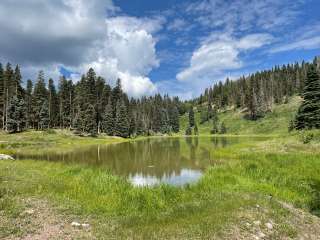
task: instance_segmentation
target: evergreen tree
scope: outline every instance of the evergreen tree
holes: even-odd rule
[[[115,131],[114,129],[115,125],[115,119],[113,115],[113,108],[111,104],[111,102],[110,100],[106,107],[104,112],[103,119],[103,132],[110,136],[113,136]]]
[[[93,136],[96,136],[97,134],[96,114],[96,112],[94,106],[91,104],[87,104],[87,107],[84,113],[84,118],[83,122],[84,128],[84,132],[88,133]]]
[[[59,103],[60,101],[59,107],[59,111],[60,127],[63,128],[70,128],[72,124],[72,117],[73,119],[72,113],[73,105],[72,107],[73,101],[73,86],[72,81],[68,81],[63,75],[60,79],[59,86]],[[86,98],[86,94],[83,91],[79,97],[83,98],[83,102],[79,103],[80,106],[82,106],[81,111],[85,111],[84,107],[85,105],[91,102]]]
[[[171,124],[173,132],[178,133],[180,130],[179,112],[178,108],[175,105],[172,110],[171,117]]]
[[[16,132],[20,132],[24,130],[26,126],[26,120],[27,122],[26,115],[26,106],[24,100],[21,98],[20,100],[17,96],[13,96],[9,102],[8,108],[7,131],[14,133]]]
[[[18,96],[18,98],[22,98],[24,95],[24,90],[21,85],[22,81],[22,78],[19,65],[17,65],[14,72],[13,85],[13,86],[14,95]]]
[[[298,111],[295,122],[295,126],[297,130],[305,129],[320,128],[320,81],[319,76],[314,65],[309,67],[307,74],[307,77],[305,81],[305,86],[302,95],[303,101]]]
[[[73,120],[73,126],[77,133],[81,133],[81,134],[85,132],[85,125],[84,120],[85,116],[84,111],[83,112],[78,104],[76,111],[75,118]]]
[[[195,124],[194,129],[194,133],[195,135],[199,135],[199,132],[197,124]]]
[[[50,118],[49,125],[50,127],[54,127],[58,125],[59,109],[58,110],[59,105],[59,101],[54,83],[55,82],[51,79],[49,79],[48,88],[48,92],[49,96],[48,96],[49,114],[49,120]]]
[[[202,109],[200,113],[200,124],[202,124],[208,121],[209,117],[208,119],[208,112],[206,110]]]
[[[222,122],[221,125],[220,130],[220,134],[224,134],[227,133],[227,129],[224,122]]]
[[[35,85],[32,99],[33,101],[32,105],[33,107],[33,112],[35,124],[37,126],[37,130],[41,128],[40,124],[41,116],[40,118],[40,113],[44,104],[47,99],[48,95],[47,90],[45,84],[44,74],[43,71],[40,71],[38,75],[38,79]]]
[[[193,108],[192,106],[189,111],[189,125],[190,127],[194,127],[195,123],[195,120]]]
[[[4,129],[5,125],[5,100],[6,102],[5,95],[5,84],[4,73],[3,68],[1,62],[0,65],[0,110],[1,124],[1,128]]]
[[[136,133],[139,137],[139,135],[144,135],[145,133],[144,125],[143,124],[143,120],[141,116],[138,116],[137,118],[136,129]]]
[[[29,79],[27,82],[26,94],[25,98],[26,106],[27,124],[27,128],[33,128],[34,119],[33,110],[32,101],[33,85],[32,81]]]
[[[127,109],[123,101],[119,101],[117,105],[116,123],[115,128],[115,135],[118,136],[123,137],[125,138],[129,136],[129,121],[127,115]]]
[[[189,127],[187,127],[186,132],[185,134],[188,135],[192,135],[192,129],[189,125]]]
[[[47,100],[45,100],[42,105],[39,116],[39,125],[41,130],[45,130],[49,128],[50,124],[49,126],[50,121],[49,114],[49,105]]]

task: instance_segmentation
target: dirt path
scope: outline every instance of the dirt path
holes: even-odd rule
[[[47,201],[35,199],[26,199],[22,202],[25,206],[25,210],[15,219],[15,223],[19,228],[21,233],[20,236],[9,236],[3,239],[6,240],[60,240],[64,239],[68,240],[79,239],[95,239],[92,234],[91,227],[88,223],[83,225],[79,222],[80,225],[76,224],[76,220],[58,213]],[[74,223],[72,226],[72,221]]]

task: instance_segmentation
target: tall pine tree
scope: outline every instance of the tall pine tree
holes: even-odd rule
[[[320,128],[320,81],[319,76],[314,65],[311,65],[308,70],[307,75],[305,82],[305,86],[302,95],[303,101],[300,107],[299,107],[295,122],[295,126],[297,130],[305,129]]]

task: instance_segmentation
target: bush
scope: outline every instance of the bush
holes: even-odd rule
[[[193,128],[189,127],[186,129],[186,133],[184,134],[188,135],[192,135],[192,129]]]
[[[311,142],[313,140],[314,136],[314,135],[313,133],[303,132],[301,135],[301,142],[302,140],[303,144],[307,144]]]

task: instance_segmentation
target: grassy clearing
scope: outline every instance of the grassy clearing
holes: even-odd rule
[[[272,112],[266,114],[266,116],[256,121],[252,121],[244,119],[245,113],[243,110],[235,109],[230,109],[219,113],[219,118],[220,122],[224,122],[227,128],[228,134],[245,135],[286,135],[288,132],[288,125],[289,121],[293,118],[296,112],[301,101],[300,97],[292,97],[287,104],[275,105]],[[209,134],[212,128],[212,122],[206,122],[203,124],[199,124],[200,120],[200,112],[196,111],[195,114],[195,118],[198,124],[199,132],[200,135],[205,135]],[[181,129],[180,134],[184,134],[186,129],[188,125],[188,114],[182,116],[180,123]]]
[[[69,214],[75,215],[81,218],[90,218],[93,225],[94,234],[100,239],[116,236],[120,238],[128,238],[133,236],[143,238],[150,236],[154,238],[208,238],[212,236],[222,237],[227,227],[238,222],[238,214],[245,209],[259,205],[269,210],[266,219],[271,218],[280,223],[277,227],[277,232],[286,235],[292,234],[292,226],[283,222],[290,213],[282,209],[277,201],[283,201],[315,214],[319,214],[320,204],[320,152],[310,153],[310,149],[317,145],[317,139],[306,145],[299,140],[299,135],[292,135],[288,140],[280,138],[257,143],[241,142],[228,148],[212,149],[212,153],[218,161],[216,165],[209,168],[204,176],[197,184],[179,188],[164,185],[152,188],[135,188],[124,179],[115,176],[104,170],[79,166],[28,160],[24,161],[0,161],[0,212],[9,218],[16,219],[23,208],[19,204],[19,198],[34,197],[50,200]],[[271,146],[276,142],[286,141],[288,146],[285,152],[280,152],[273,148],[261,148],[261,146]],[[2,238],[11,234],[21,234],[18,229],[1,227]],[[312,133],[318,137],[317,132]]]
[[[18,152],[22,152],[32,154],[39,154],[43,152],[56,152],[67,151],[73,148],[78,147],[97,144],[108,144],[122,142],[128,140],[120,138],[104,136],[94,137],[83,137],[75,135],[67,130],[59,130],[37,131],[30,131],[32,130],[17,134],[8,134],[4,132],[0,132],[0,149],[1,153],[13,155]]]
[[[271,135],[275,137],[254,142],[244,140],[228,147],[211,148],[210,154],[217,160],[206,172],[198,183],[180,188],[164,185],[151,188],[136,188],[124,179],[113,175],[108,171],[97,168],[42,161],[0,161],[0,238],[24,236],[30,224],[20,224],[31,221],[22,215],[26,208],[24,199],[44,199],[49,202],[72,221],[72,218],[89,221],[92,226],[92,234],[98,239],[120,238],[157,239],[210,239],[214,238],[231,239],[252,238],[262,231],[267,235],[266,239],[299,238],[305,234],[320,234],[309,219],[296,219],[307,212],[320,216],[320,131],[315,131],[287,133],[287,123],[298,104],[299,99],[295,98],[290,104],[278,106],[263,119],[256,122],[245,121],[241,112],[227,111],[220,114],[220,119],[225,121],[230,134],[253,135]],[[64,131],[52,132],[28,132],[16,135],[0,134],[0,150],[4,153],[14,153],[18,151],[28,151],[36,153],[40,151],[66,151],[75,146],[93,144],[104,144],[125,141],[121,139],[104,137],[94,138],[81,138]],[[298,214],[283,206],[283,201],[305,211]],[[207,135],[211,126],[207,123],[199,127],[200,135]],[[263,228],[264,224],[271,221],[275,224],[273,231]],[[186,115],[181,121],[182,130],[186,125]],[[254,221],[262,221],[258,231]],[[246,231],[244,235],[238,233],[242,231]]]

